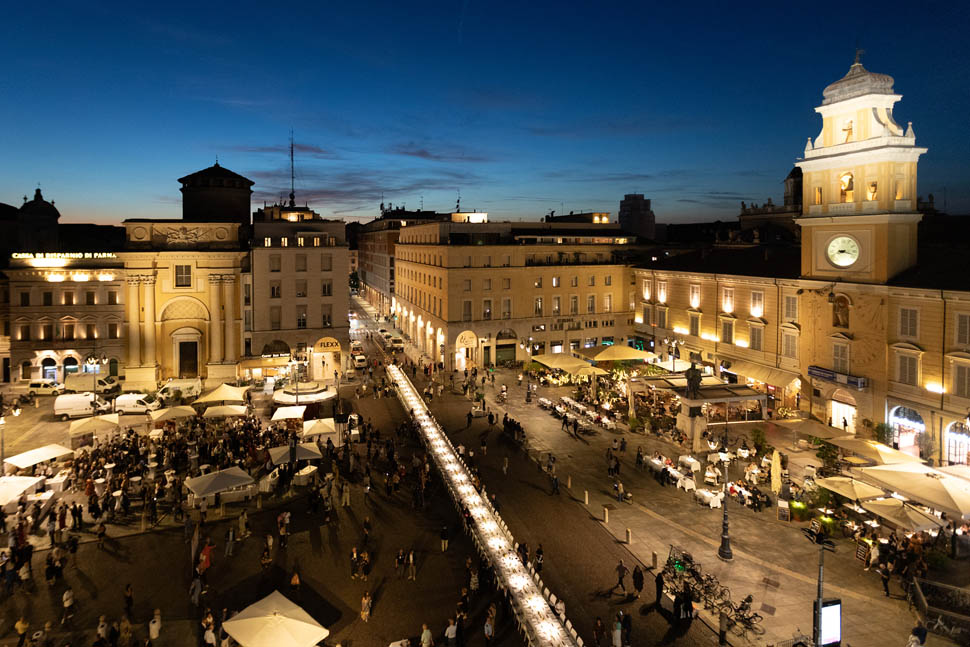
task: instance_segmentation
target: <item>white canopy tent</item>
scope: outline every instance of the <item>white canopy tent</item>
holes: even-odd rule
[[[323,458],[316,444],[317,443],[301,443],[296,446],[296,460],[317,460]],[[290,450],[289,446],[274,447],[269,449],[269,454],[274,465],[290,462]]]
[[[278,421],[294,419],[302,419],[305,413],[307,407],[304,405],[298,405],[294,406],[288,406],[278,407],[270,420],[275,422]]]
[[[169,421],[175,421],[196,416],[198,412],[190,406],[183,405],[161,409],[149,412],[153,423],[157,423]]]
[[[850,437],[843,437],[826,440],[831,444],[874,461],[881,465],[904,463],[922,463],[921,459],[873,440]]]
[[[305,611],[276,590],[267,597],[247,607],[224,623],[225,631],[243,647],[312,647],[329,636],[329,631],[318,623]]]
[[[247,407],[244,405],[218,405],[207,408],[203,416],[205,418],[234,417],[244,416],[247,415]]]
[[[16,455],[5,460],[5,464],[11,466],[16,469],[24,469],[46,461],[53,460],[69,455],[74,456],[74,450],[58,444],[51,444]]]
[[[11,513],[15,512],[18,500],[24,494],[29,494],[35,491],[36,487],[43,479],[43,477],[9,476],[0,477],[0,508],[3,508],[6,513]]]
[[[811,419],[797,419],[793,420],[774,420],[774,424],[787,428],[804,437],[813,437],[825,440],[840,438],[851,438],[843,430],[832,427]]]
[[[861,470],[864,478],[928,506],[959,518],[970,518],[970,483],[957,477],[949,475],[924,465],[912,463],[903,463],[865,468]]]
[[[314,438],[325,444],[328,438],[333,442],[335,446],[340,446],[341,442],[341,436],[336,427],[334,418],[324,418],[304,421],[303,426],[302,438],[306,439],[310,438]]]
[[[255,480],[241,468],[233,466],[227,469],[185,480],[185,486],[197,497],[203,497],[252,484]]]
[[[934,517],[926,514],[920,510],[895,498],[887,498],[863,502],[861,507],[886,520],[902,530],[910,532],[933,530],[942,526],[942,522]]]
[[[227,384],[222,384],[210,393],[204,395],[196,400],[193,404],[236,403],[242,403],[246,401],[246,392],[250,387],[246,386],[242,387],[234,387]]]
[[[89,433],[96,434],[100,432],[116,430],[119,426],[119,414],[113,413],[76,420],[70,423],[69,432],[71,436]]]

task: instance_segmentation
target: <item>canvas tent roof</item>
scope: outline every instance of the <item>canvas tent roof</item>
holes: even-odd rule
[[[240,468],[234,467],[185,480],[186,487],[199,497],[206,496],[248,485],[254,482],[253,478]]]
[[[45,446],[22,453],[6,459],[5,463],[12,465],[19,469],[24,469],[43,462],[74,454],[73,450],[58,444],[50,444]]]

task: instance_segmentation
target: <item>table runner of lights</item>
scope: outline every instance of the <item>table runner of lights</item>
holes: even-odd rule
[[[416,389],[399,367],[390,364],[387,368],[388,377],[396,384],[399,398],[417,423],[422,437],[457,505],[467,507],[472,517],[471,525],[483,552],[488,558],[504,587],[510,592],[514,611],[520,622],[529,629],[530,640],[536,645],[558,647],[578,646],[578,643],[566,629],[564,622],[553,610],[513,548],[513,537],[503,526],[500,517],[485,497],[481,496],[472,485],[469,470],[440,426],[430,413]]]

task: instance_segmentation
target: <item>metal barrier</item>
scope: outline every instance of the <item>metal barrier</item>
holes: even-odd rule
[[[911,600],[917,608],[927,627],[931,632],[957,639],[970,637],[970,591],[942,583],[914,577],[911,595]]]

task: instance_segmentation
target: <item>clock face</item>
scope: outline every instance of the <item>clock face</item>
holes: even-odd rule
[[[838,236],[830,241],[826,251],[827,257],[831,263],[839,267],[847,267],[852,265],[858,260],[860,253],[860,248],[858,242],[853,238],[849,236]]]

